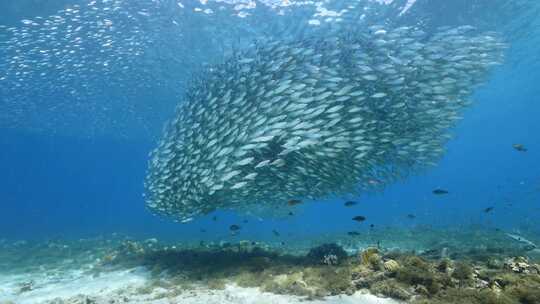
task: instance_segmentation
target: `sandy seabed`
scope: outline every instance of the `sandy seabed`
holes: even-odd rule
[[[157,288],[148,294],[140,292],[141,288],[148,284],[150,279],[150,273],[141,266],[133,269],[112,271],[95,276],[88,274],[83,270],[73,270],[63,273],[53,273],[47,274],[38,272],[22,274],[0,274],[0,303],[34,304],[41,303],[83,303],[87,304],[94,303],[123,303],[168,304],[172,303],[191,304],[285,304],[306,303],[305,298],[288,295],[279,295],[260,291],[258,288],[244,288],[229,283],[223,290],[216,290],[203,287],[192,289],[180,294],[171,292],[164,288]],[[308,303],[317,304],[399,304],[395,300],[377,297],[366,293],[358,292],[352,295],[331,296],[320,300],[309,301]],[[31,290],[21,293],[21,286],[30,281],[34,283]]]

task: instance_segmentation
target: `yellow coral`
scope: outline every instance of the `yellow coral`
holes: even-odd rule
[[[384,266],[385,270],[391,273],[395,273],[400,267],[399,263],[396,261],[391,259],[385,262],[384,261]]]
[[[380,268],[381,260],[380,256],[378,255],[378,251],[379,252],[377,248],[370,247],[361,252],[360,258],[361,264],[365,266],[368,266],[374,269],[378,269]]]
[[[378,250],[378,249],[373,247],[369,247],[362,251],[360,255],[360,260],[363,265],[369,266],[370,264],[370,257],[374,255],[377,255],[379,251]]]

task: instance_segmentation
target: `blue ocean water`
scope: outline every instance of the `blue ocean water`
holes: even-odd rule
[[[344,207],[342,197],[303,204],[295,217],[283,219],[248,217],[225,211],[218,211],[187,224],[179,224],[153,216],[145,207],[142,195],[149,151],[155,146],[165,121],[172,116],[186,84],[199,67],[216,62],[232,48],[242,48],[250,39],[268,35],[275,27],[277,35],[298,35],[312,30],[307,23],[316,6],[297,6],[275,2],[257,3],[256,8],[233,8],[235,4],[247,7],[256,2],[246,1],[231,4],[227,2],[127,1],[19,1],[0,4],[0,78],[0,170],[0,237],[12,240],[79,238],[114,233],[174,240],[210,240],[231,239],[229,225],[242,224],[241,239],[274,240],[273,230],[279,231],[282,239],[299,236],[314,237],[329,233],[345,233],[352,230],[365,231],[384,228],[439,227],[448,229],[478,227],[531,234],[540,234],[540,119],[539,54],[540,21],[537,17],[540,7],[535,1],[453,1],[444,5],[439,1],[417,1],[403,15],[399,15],[407,1],[381,4],[376,1],[359,1],[358,11],[364,3],[368,22],[412,24],[428,27],[468,24],[499,33],[509,45],[504,65],[495,68],[485,84],[474,90],[474,104],[463,113],[464,119],[451,131],[456,137],[448,143],[448,152],[436,167],[415,174],[376,193],[366,193],[355,199],[360,203],[352,208]],[[47,57],[31,51],[34,46],[50,52],[72,48],[77,51],[51,63]],[[69,35],[80,23],[87,38],[97,34],[93,43],[77,44]],[[59,15],[57,29],[45,32],[43,18]],[[116,28],[92,33],[94,24],[107,24],[108,17]],[[368,220],[361,224],[350,220],[354,215],[364,215]],[[437,196],[431,192],[437,188],[448,189],[449,195]],[[64,15],[79,4],[77,17]],[[327,7],[342,8],[347,4],[330,2]],[[527,152],[516,151],[514,144],[523,144]],[[139,57],[131,56],[140,51],[145,54]]]

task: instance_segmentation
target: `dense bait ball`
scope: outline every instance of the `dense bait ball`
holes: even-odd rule
[[[505,45],[492,35],[476,33],[472,27],[464,26],[428,34],[418,29],[407,27],[391,29],[375,26],[367,30],[336,37],[316,38],[294,42],[265,42],[211,69],[191,86],[179,107],[176,117],[168,123],[163,138],[151,155],[146,183],[146,198],[148,207],[157,213],[184,221],[219,208],[243,209],[263,205],[272,208],[285,205],[292,199],[307,198],[316,199],[330,195],[363,191],[384,185],[407,173],[435,162],[444,153],[444,145],[449,138],[448,130],[458,120],[472,89],[483,81],[490,67],[500,63]]]

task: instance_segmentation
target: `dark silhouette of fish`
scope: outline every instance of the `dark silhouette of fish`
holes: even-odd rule
[[[407,218],[411,219],[415,219],[417,217],[413,214],[409,214],[408,213]]]
[[[294,216],[294,213],[292,211],[287,214],[290,216]]]
[[[521,152],[527,152],[528,150],[524,145],[520,144],[513,144],[513,148],[518,151]]]
[[[358,222],[364,222],[367,218],[364,216],[358,215],[360,216],[356,216],[351,219]]]
[[[492,207],[488,207],[483,210],[485,212],[483,213],[488,213],[494,210],[494,207],[490,206]]]
[[[359,232],[355,231],[350,231],[346,233],[350,236],[359,236],[360,234]]]
[[[272,232],[275,236],[279,237],[280,235],[280,234],[277,230],[273,229],[275,230],[272,230]]]
[[[358,204],[358,202],[354,201],[346,201],[344,204],[344,206],[349,207],[354,206]]]
[[[229,229],[230,230],[234,232],[237,231],[238,231],[242,228],[238,225],[234,224],[230,226]]]
[[[302,201],[301,200],[293,199],[291,200],[290,200],[286,203],[290,206],[292,206],[297,205],[302,203]]]
[[[439,195],[444,195],[449,193],[449,191],[442,189],[436,189],[432,191],[434,193],[432,194]]]

